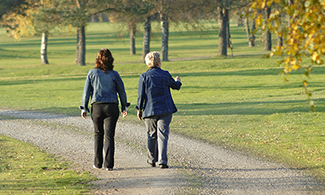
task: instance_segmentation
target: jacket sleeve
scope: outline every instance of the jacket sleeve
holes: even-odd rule
[[[138,95],[137,104],[135,108],[138,110],[143,110],[145,98],[145,86],[144,79],[143,75],[140,75],[138,87]]]
[[[124,84],[119,74],[116,71],[116,89],[120,99],[121,105],[121,112],[124,112],[126,110],[127,104],[127,96],[125,90]]]
[[[80,108],[88,112],[89,112],[88,106],[89,100],[89,99],[92,95],[93,91],[93,88],[91,84],[90,74],[88,73],[85,83],[84,90],[83,88],[82,101],[82,106]]]
[[[182,84],[180,81],[175,81],[171,75],[170,74],[169,72],[168,75],[168,86],[173,89],[179,90],[181,88]]]

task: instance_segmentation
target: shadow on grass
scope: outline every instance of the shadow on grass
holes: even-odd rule
[[[224,71],[212,70],[208,72],[200,72],[182,73],[178,73],[179,76],[186,77],[197,77],[216,76],[263,76],[268,75],[277,76],[281,76],[281,74],[280,73],[282,69],[280,68],[273,68],[271,69],[258,69],[242,70]],[[315,67],[314,69],[313,67],[313,72],[310,74],[325,74],[325,67]],[[291,75],[302,74],[304,73],[296,71],[294,72],[292,72]]]
[[[30,79],[17,80],[11,81],[6,81],[4,80],[0,81],[0,85],[4,86],[9,85],[20,85],[31,84],[48,83],[54,82],[59,83],[57,82],[72,81],[77,81],[84,80],[87,78],[85,77],[81,77],[79,78],[69,78],[51,79],[34,79],[36,80]]]
[[[303,112],[310,112],[311,108],[307,104],[307,100],[297,100],[293,101],[287,100],[289,101],[264,101],[252,102],[218,103],[213,104],[205,103],[179,104],[177,106],[179,110],[178,114],[183,115],[268,115],[278,113]],[[321,112],[325,111],[324,107],[317,107],[315,111]]]
[[[80,116],[80,111],[79,107],[47,107],[47,108],[31,110],[26,111],[20,110],[19,111],[13,110],[0,110],[0,120],[6,120],[27,119],[56,119],[65,118],[68,116]]]
[[[32,53],[27,56],[22,56],[27,53],[18,52],[13,50],[8,50],[2,49],[0,48],[0,59],[7,59],[5,60],[12,59],[38,59],[40,58],[36,58]],[[1,48],[2,45],[0,45]]]

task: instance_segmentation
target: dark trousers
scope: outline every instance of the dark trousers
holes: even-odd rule
[[[114,141],[116,124],[119,116],[119,112],[118,105],[113,103],[94,103],[91,110],[91,114],[94,125],[94,164],[96,167],[101,168],[103,164],[104,159],[104,168],[113,168],[114,164],[114,155],[115,145]],[[105,156],[103,160],[103,148]],[[105,138],[105,143],[104,141]]]

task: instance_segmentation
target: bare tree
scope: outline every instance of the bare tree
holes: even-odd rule
[[[43,32],[42,35],[41,50],[41,58],[42,64],[49,64],[47,56],[47,47],[48,43],[47,45],[48,41],[48,32]]]
[[[219,16],[218,20],[219,24],[219,37],[218,54],[221,55],[227,55],[227,51],[229,35],[228,36],[227,28],[229,21],[229,11],[228,7],[229,1],[227,0],[223,0],[224,4],[224,5],[219,7]]]
[[[161,12],[160,17],[161,21],[162,37],[161,46],[162,60],[164,61],[168,61],[168,47],[169,31],[169,23],[167,14],[162,14]]]
[[[266,30],[265,33],[264,49],[265,51],[269,51],[273,48],[272,47],[271,32],[268,30]],[[266,20],[270,17],[271,9],[268,5],[265,9],[265,16]]]
[[[146,55],[150,52],[150,46],[151,30],[151,16],[148,16],[146,19],[145,23],[144,24],[144,31],[143,44],[142,59],[144,60]]]
[[[254,18],[251,22],[252,22],[252,30],[250,30],[250,22],[248,17],[245,17],[245,23],[247,38],[249,47],[254,47],[255,45],[255,36],[254,32],[256,27]]]
[[[136,26],[136,19],[134,18],[132,18],[129,23],[130,39],[130,53],[131,55],[135,55],[136,53],[135,40],[135,36],[137,31]]]

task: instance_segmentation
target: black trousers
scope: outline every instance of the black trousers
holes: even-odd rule
[[[115,145],[114,141],[116,124],[119,116],[119,112],[118,105],[113,103],[93,103],[91,110],[91,114],[94,126],[94,165],[99,168],[101,168],[104,160],[104,168],[113,168],[114,164],[114,157]],[[104,159],[103,156],[103,149],[104,151]]]

